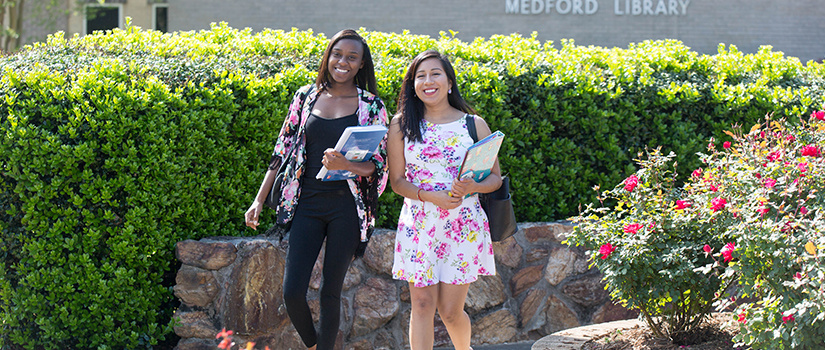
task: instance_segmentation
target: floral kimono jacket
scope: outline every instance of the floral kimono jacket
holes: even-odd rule
[[[281,196],[277,211],[277,224],[284,225],[291,221],[300,196],[302,177],[304,173],[306,153],[305,146],[305,125],[319,91],[308,84],[297,91],[290,106],[272,154],[269,169],[275,171],[279,169],[283,160],[287,161],[281,192]],[[355,200],[356,208],[359,215],[361,242],[367,242],[375,223],[378,196],[385,190],[387,181],[386,136],[379,146],[379,152],[370,159],[375,165],[375,172],[369,177],[360,176],[346,181]],[[358,108],[357,112],[358,125],[387,125],[388,117],[383,103],[380,98],[365,90],[358,88]]]

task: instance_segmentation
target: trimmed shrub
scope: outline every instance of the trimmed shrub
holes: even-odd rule
[[[3,343],[33,348],[99,347],[124,348],[149,347],[167,336],[174,301],[170,290],[176,269],[173,249],[176,241],[219,235],[255,235],[244,227],[241,218],[259,184],[288,103],[297,87],[312,82],[327,39],[310,31],[237,30],[220,23],[205,31],[166,34],[130,27],[68,40],[59,34],[0,61],[0,208],[0,232],[3,258],[0,273],[0,301]],[[574,214],[580,204],[593,202],[592,185],[615,183],[636,170],[631,157],[647,145],[677,152],[678,169],[695,169],[697,160],[685,156],[701,150],[707,137],[725,138],[722,131],[733,123],[749,124],[765,114],[794,115],[822,104],[823,68],[816,64],[805,66],[767,48],[751,56],[723,46],[715,56],[699,56],[677,41],[649,41],[621,49],[576,46],[572,41],[563,41],[559,48],[517,35],[499,36],[464,43],[445,33],[440,38],[362,31],[373,51],[380,94],[392,113],[403,74],[411,57],[431,47],[453,55],[463,93],[490,125],[508,135],[500,153],[501,166],[511,177],[519,221],[550,221]],[[382,198],[378,226],[395,227],[401,199],[389,191]],[[271,213],[263,213],[262,226],[273,224]]]

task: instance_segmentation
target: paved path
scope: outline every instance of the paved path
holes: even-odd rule
[[[473,346],[473,350],[531,350],[532,344],[533,346],[533,341],[529,341],[527,342],[509,343],[505,344],[485,345],[479,345]],[[435,348],[432,350],[455,350],[451,347],[442,347],[440,348]]]
[[[603,335],[617,329],[626,329],[643,325],[640,321],[634,319],[632,320],[623,320],[573,328],[557,332],[547,336],[539,340],[532,346],[531,350],[580,350],[582,345],[587,341],[594,337]]]
[[[567,329],[547,336],[535,342],[530,341],[507,344],[485,345],[481,345],[473,346],[474,350],[580,350],[582,345],[593,337],[603,335],[617,329],[627,329],[643,325],[642,321],[635,320],[623,320]],[[453,350],[452,347],[433,348],[433,350]]]

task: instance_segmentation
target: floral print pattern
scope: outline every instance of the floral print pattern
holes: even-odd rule
[[[400,214],[396,237],[393,270],[393,278],[410,282],[416,287],[430,286],[441,282],[451,284],[466,284],[475,281],[479,275],[495,275],[495,265],[487,218],[480,205],[477,194],[464,199],[459,207],[449,210],[443,209],[432,203],[406,198]],[[468,147],[474,143],[466,128],[466,117],[450,123],[435,124],[424,121],[422,125],[423,142],[411,142],[405,139],[406,179],[420,188],[429,191],[447,190],[456,176]]]
[[[305,168],[306,151],[305,146],[305,126],[318,92],[311,84],[301,88],[295,93],[274,148],[269,169],[278,170],[283,160],[288,161],[281,190],[282,194],[277,212],[277,223],[284,224],[292,220],[301,192],[301,181]],[[367,241],[375,220],[378,196],[384,191],[387,181],[386,136],[379,146],[379,152],[370,159],[375,165],[375,172],[369,177],[358,177],[347,181],[354,198],[361,225],[361,241]],[[382,100],[368,91],[358,88],[358,125],[387,125],[388,117]]]

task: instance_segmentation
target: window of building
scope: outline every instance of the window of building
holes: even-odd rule
[[[84,7],[84,17],[85,34],[91,34],[96,31],[104,30],[108,30],[121,27],[121,19],[122,5],[106,5],[89,4]]]
[[[153,4],[153,26],[155,30],[166,33],[168,32],[168,4]]]

